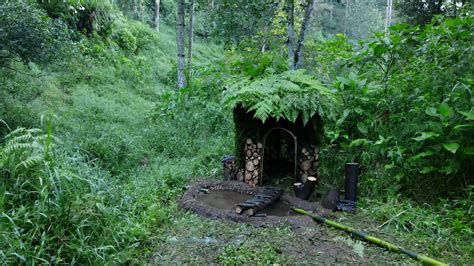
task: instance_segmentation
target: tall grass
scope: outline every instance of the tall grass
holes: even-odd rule
[[[87,37],[80,34],[71,49],[70,57],[51,65],[25,65],[13,62],[16,72],[0,69],[1,96],[0,107],[1,128],[0,165],[0,261],[7,264],[28,263],[69,263],[92,264],[115,263],[138,263],[146,260],[159,236],[153,233],[170,223],[177,210],[175,200],[184,185],[192,176],[213,176],[220,168],[219,157],[231,148],[231,116],[222,110],[217,102],[218,88],[216,81],[196,72],[197,86],[183,95],[186,101],[164,100],[165,94],[174,91],[175,36],[172,29],[164,25],[160,33],[156,33],[146,25],[119,16],[114,22],[111,34],[106,36],[93,34]],[[223,52],[218,46],[196,40],[195,67],[206,75]],[[173,108],[173,117],[159,115],[162,107]],[[40,123],[40,116],[51,117],[49,125]],[[202,117],[210,118],[213,123],[207,124]]]

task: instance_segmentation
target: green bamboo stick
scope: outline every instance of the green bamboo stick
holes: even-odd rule
[[[412,258],[420,261],[426,264],[433,265],[448,265],[448,264],[421,254],[418,254],[412,251],[407,250],[401,247],[380,239],[369,235],[362,231],[358,231],[348,226],[343,225],[331,220],[310,213],[302,209],[294,208],[290,208],[294,211],[301,214],[309,216],[316,222],[323,223],[335,228],[346,232],[350,234],[366,241],[374,244],[384,248],[390,251],[405,254]]]

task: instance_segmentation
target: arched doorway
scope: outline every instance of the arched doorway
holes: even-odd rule
[[[262,169],[260,174],[259,183],[261,185],[270,181],[274,181],[279,182],[287,180],[292,183],[298,180],[297,173],[297,137],[288,129],[281,127],[273,127],[265,133],[263,140],[262,163]],[[291,176],[293,178],[287,178]]]

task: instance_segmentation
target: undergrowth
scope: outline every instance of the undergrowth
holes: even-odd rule
[[[75,263],[86,264],[119,263],[136,263],[145,261],[153,248],[156,230],[170,224],[177,209],[175,202],[183,187],[194,176],[213,176],[218,172],[220,156],[228,152],[230,145],[230,117],[218,104],[215,97],[218,82],[209,79],[206,74],[213,69],[212,63],[220,58],[220,47],[198,40],[195,45],[195,90],[180,93],[183,100],[167,97],[169,91],[173,91],[174,81],[170,79],[176,52],[173,31],[164,24],[160,33],[156,33],[148,25],[126,19],[116,10],[108,10],[115,18],[105,31],[93,31],[84,35],[78,32],[71,40],[68,56],[48,64],[24,64],[13,58],[8,68],[0,68],[2,88],[0,105],[1,131],[0,166],[2,178],[0,190],[0,260],[4,263]],[[200,117],[207,117],[214,123],[205,123]],[[172,110],[173,119],[162,108]],[[202,104],[203,99],[215,104]],[[201,86],[209,90],[201,93]],[[21,14],[7,13],[11,17]],[[191,107],[194,114],[188,115]]]

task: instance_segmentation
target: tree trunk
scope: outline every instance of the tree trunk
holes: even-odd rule
[[[138,0],[133,0],[133,14],[134,18],[137,18],[138,16]]]
[[[155,10],[154,23],[155,29],[158,33],[160,30],[160,0],[156,0],[154,1],[155,5]]]
[[[387,33],[389,26],[390,28],[391,23],[392,11],[392,0],[387,0],[386,17],[385,26],[385,30]]]
[[[302,59],[302,52],[307,31],[311,22],[313,11],[316,4],[316,0],[312,0],[305,8],[305,13],[303,21],[301,27],[300,34],[297,45],[297,48],[295,52],[294,69],[300,68],[301,67]]]
[[[294,48],[294,41],[295,37],[294,30],[294,0],[286,0],[286,12],[288,17],[287,26],[288,37],[287,41],[288,55],[288,60],[289,68],[290,70],[294,70],[294,55],[295,57]]]
[[[393,0],[389,0],[390,2],[389,8],[389,12],[388,27],[392,26],[391,25],[392,17],[392,10],[393,4]]]
[[[143,22],[144,20],[144,4],[142,0],[139,0],[139,20]]]
[[[184,88],[186,86],[185,67],[185,23],[184,21],[185,17],[185,9],[184,0],[177,0],[177,10],[178,14],[177,21],[177,52],[178,60],[177,64],[178,80],[178,89]]]
[[[192,67],[192,58],[193,52],[192,54],[193,44],[193,33],[194,27],[193,29],[194,23],[194,14],[195,0],[191,0],[190,4],[189,17],[189,29],[188,36],[189,40],[188,47],[188,78],[191,79]]]
[[[349,0],[346,0],[345,14],[344,27],[344,34],[347,35],[348,18],[349,8],[350,3]]]

